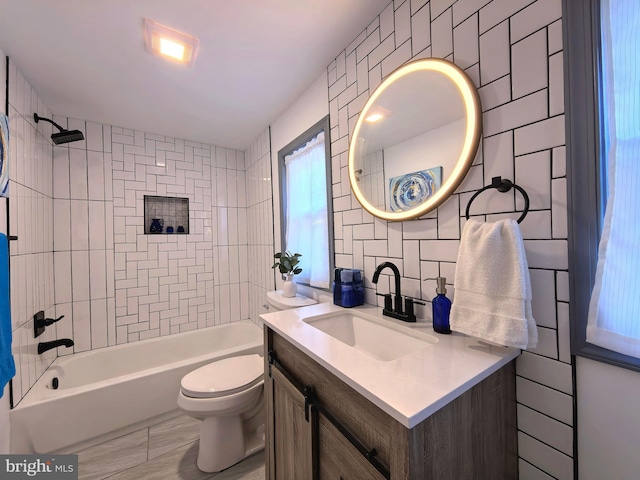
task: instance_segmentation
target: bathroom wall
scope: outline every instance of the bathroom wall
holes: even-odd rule
[[[13,329],[13,353],[16,366],[16,374],[12,381],[14,404],[16,404],[35,382],[56,356],[55,348],[38,356],[36,349],[37,342],[56,339],[56,327],[50,328],[35,340],[34,336],[33,315],[42,309],[49,319],[55,316],[54,296],[53,197],[51,124],[44,122],[36,124],[33,118],[34,111],[45,118],[52,118],[51,113],[14,63],[10,61],[8,76],[10,141],[9,160],[10,177],[9,186],[10,203],[9,214],[10,234],[17,236],[19,240],[10,242],[11,302]]]
[[[540,338],[538,347],[523,353],[517,363],[517,384],[520,479],[573,479],[573,392],[569,336],[567,234],[561,0],[395,0],[363,32],[354,32],[354,39],[327,68],[331,125],[336,266],[364,269],[367,303],[379,302],[370,280],[377,265],[386,260],[396,263],[402,274],[402,292],[428,301],[435,296],[435,282],[423,279],[439,275],[447,277],[451,294],[460,236],[464,223],[464,210],[471,195],[498,175],[515,181],[529,193],[531,210],[521,225],[530,268],[533,292],[533,309]],[[366,98],[390,72],[412,59],[429,57],[446,58],[464,69],[479,88],[483,111],[483,139],[472,169],[457,192],[436,211],[414,221],[392,223],[376,219],[362,209],[351,192],[347,172],[348,138]],[[523,207],[519,195],[494,193],[481,194],[473,203],[472,214],[488,221],[506,217],[518,218],[519,214],[508,213]],[[380,292],[390,291],[388,275],[377,284]],[[430,304],[417,313],[430,320]]]
[[[269,267],[273,264],[274,244],[274,211],[272,194],[271,153],[270,129],[266,129],[249,147],[245,152],[247,207],[246,219],[247,231],[248,256],[242,257],[240,268],[248,276],[249,294],[249,318],[262,329],[262,323],[258,316],[264,312],[266,293],[274,289],[273,275]]]

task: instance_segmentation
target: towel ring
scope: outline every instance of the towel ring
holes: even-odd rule
[[[505,193],[509,191],[512,187],[517,190],[522,194],[525,203],[523,212],[517,221],[518,224],[525,218],[529,210],[529,198],[525,190],[521,187],[507,179],[502,179],[500,176],[492,178],[492,183],[483,187],[474,194],[470,199],[466,207],[465,215],[467,220],[471,217],[469,213],[471,204],[478,195],[486,190],[493,188],[497,189],[500,192]]]

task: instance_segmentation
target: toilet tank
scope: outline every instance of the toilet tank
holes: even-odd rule
[[[285,297],[281,289],[276,291],[271,291],[266,293],[266,298],[270,311],[277,311],[291,309],[316,304],[317,301],[300,294],[298,294],[294,297]]]

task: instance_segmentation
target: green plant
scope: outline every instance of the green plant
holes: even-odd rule
[[[299,259],[302,255],[298,253],[292,254],[287,251],[279,252],[274,255],[274,258],[277,260],[272,267],[273,269],[278,268],[281,274],[298,274],[302,272],[302,269],[296,266],[299,264]]]

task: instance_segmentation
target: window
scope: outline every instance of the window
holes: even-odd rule
[[[633,356],[640,352],[640,310],[637,291],[640,286],[639,246],[640,222],[637,210],[638,197],[633,188],[624,188],[639,180],[637,162],[640,157],[640,126],[637,119],[640,94],[637,90],[638,79],[636,55],[640,40],[639,32],[640,12],[636,0],[594,0],[587,2],[563,1],[567,122],[568,183],[570,220],[569,250],[571,289],[572,353],[640,372],[640,359]],[[617,257],[618,261],[608,266],[604,264]],[[627,294],[622,288],[631,287]]]
[[[298,283],[329,290],[333,265],[333,237],[330,147],[329,128],[329,117],[327,116],[278,152],[281,183],[282,240],[283,250],[302,254],[299,265],[303,272],[296,276]]]

